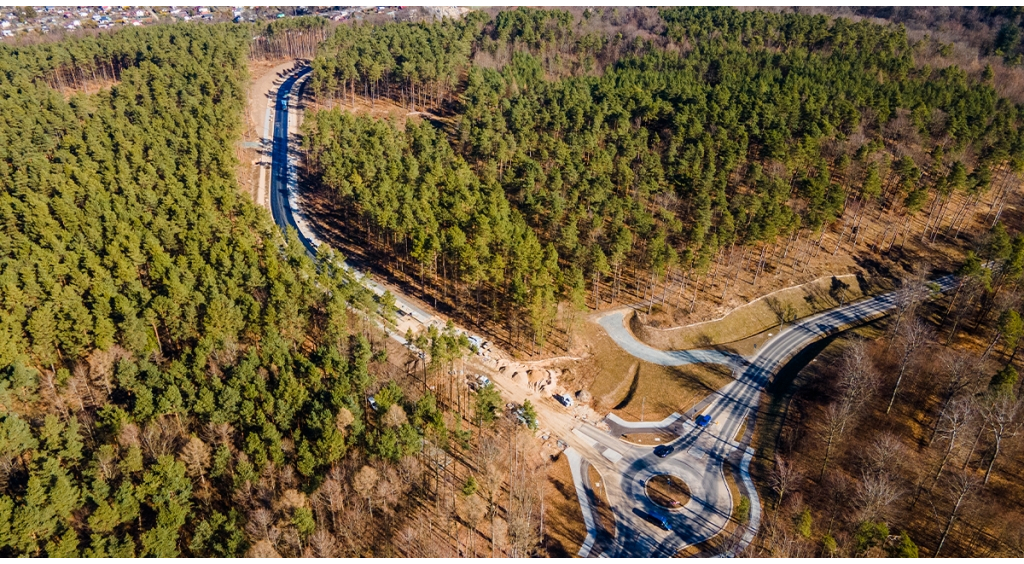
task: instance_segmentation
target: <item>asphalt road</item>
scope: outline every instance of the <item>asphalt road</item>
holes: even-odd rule
[[[811,316],[781,331],[745,363],[734,363],[736,378],[713,394],[702,414],[711,415],[711,423],[701,430],[690,421],[683,421],[683,434],[671,444],[675,450],[664,459],[654,456],[652,447],[627,444],[614,435],[587,424],[574,432],[586,445],[580,450],[605,478],[607,494],[616,519],[616,538],[603,556],[622,557],[672,556],[682,548],[710,539],[724,529],[732,511],[733,501],[725,480],[723,462],[735,449],[744,448],[738,435],[744,422],[757,409],[762,390],[786,362],[811,343],[848,328],[885,315],[895,308],[895,293],[888,293]],[[666,473],[683,478],[691,490],[691,501],[680,510],[670,511],[655,506],[645,494],[643,483],[652,476]],[[620,313],[617,321],[602,325],[617,331],[613,338],[627,351],[642,359],[659,358],[666,361],[681,358],[670,351],[662,351],[672,356],[657,356],[649,353],[656,350],[637,341],[623,326]],[[669,518],[672,530],[666,532],[649,517],[655,511]],[[944,292],[953,288],[957,281],[951,274],[934,280]]]
[[[723,460],[740,445],[736,436],[745,419],[757,407],[762,389],[786,361],[812,342],[859,323],[884,315],[894,307],[895,295],[890,293],[812,316],[781,331],[747,361],[735,354],[709,350],[683,351],[660,351],[637,341],[624,325],[622,312],[614,312],[599,321],[621,348],[645,361],[668,366],[704,362],[732,365],[737,378],[716,392],[703,413],[712,416],[712,424],[700,430],[689,421],[682,422],[684,434],[670,444],[676,449],[666,458],[655,457],[652,447],[630,445],[590,425],[580,425],[566,441],[578,447],[582,455],[602,473],[616,522],[615,539],[602,555],[624,557],[673,556],[678,550],[713,537],[726,527],[734,503],[724,478]],[[289,113],[293,105],[282,107],[282,102],[311,70],[307,66],[286,79],[279,90],[275,101],[270,203],[275,222],[283,229],[292,227],[311,256],[316,254],[316,244],[307,225],[300,228],[296,212],[289,203],[289,194],[297,191],[294,157],[290,154]],[[644,493],[644,484],[652,476],[667,473],[683,478],[691,490],[691,499],[684,507],[670,511],[656,506]],[[397,306],[425,322],[433,317],[399,297]],[[655,524],[652,515],[658,513],[667,517],[673,529],[667,532]],[[956,285],[953,275],[936,279],[944,292]],[[380,285],[357,274],[378,295],[385,291]]]
[[[298,140],[289,134],[289,119],[291,111],[297,109],[297,96],[289,98],[296,86],[307,77],[311,70],[307,65],[291,75],[279,87],[275,101],[270,195],[271,211],[275,222],[283,230],[290,227],[296,231],[299,240],[306,249],[309,255],[315,257],[319,242],[313,234],[312,229],[308,222],[297,208],[298,185],[296,172],[298,148],[290,145]],[[435,321],[434,316],[396,295],[396,305],[399,310],[410,314],[423,325],[427,325]],[[378,296],[384,294],[386,289],[354,268],[346,261],[342,266],[352,271],[356,278]],[[286,100],[290,101],[285,107],[281,104]]]
[[[712,416],[713,424],[708,428],[718,436],[720,445],[726,445],[738,439],[737,434],[747,415],[758,406],[761,391],[784,364],[811,343],[845,329],[885,315],[895,307],[895,293],[889,293],[857,302],[809,317],[783,330],[762,346],[750,360],[750,364],[739,377],[716,392],[717,399],[710,404],[704,413]],[[950,275],[934,280],[944,292],[954,287],[956,277]]]
[[[731,494],[722,475],[723,462],[713,450],[714,438],[702,430],[696,429],[692,422],[684,422],[684,435],[671,443],[675,450],[669,457],[662,459],[653,454],[653,448],[625,443],[614,436],[589,425],[580,426],[574,433],[576,441],[584,443],[580,451],[604,478],[605,490],[615,518],[616,527],[614,540],[601,552],[606,557],[671,557],[683,547],[712,537],[724,528],[730,516],[732,505]],[[681,508],[669,509],[654,504],[646,494],[645,485],[650,478],[662,474],[672,474],[684,480],[690,489],[690,501]],[[671,522],[672,530],[666,531],[656,524],[655,515],[665,516]]]
[[[723,351],[707,349],[667,351],[653,348],[637,340],[625,326],[624,317],[625,311],[619,310],[608,313],[600,318],[599,322],[613,340],[622,348],[634,356],[650,363],[666,366],[675,366],[696,363],[714,363],[737,367],[742,366],[744,362],[742,357],[736,354]]]
[[[271,209],[274,220],[283,230],[291,226],[299,235],[299,239],[310,255],[315,256],[316,249],[312,242],[302,234],[288,200],[290,181],[294,182],[294,165],[289,153],[289,111],[292,105],[282,108],[282,104],[290,95],[298,80],[306,76],[311,69],[305,67],[285,80],[279,88],[275,102],[271,175],[271,191],[270,195]]]

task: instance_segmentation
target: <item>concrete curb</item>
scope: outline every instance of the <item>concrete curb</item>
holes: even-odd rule
[[[742,553],[751,543],[759,528],[761,517],[761,507],[760,500],[749,473],[751,461],[754,453],[753,449],[747,447],[741,461],[739,472],[743,483],[744,488],[747,492],[747,496],[750,500],[750,516],[747,527],[739,543],[727,556],[734,557],[738,554]]]
[[[634,422],[626,421],[614,414],[608,414],[605,418],[624,428],[651,428],[668,427],[682,417],[682,415],[678,413],[674,413],[660,421],[654,422]]]
[[[597,531],[596,523],[593,514],[585,488],[582,471],[583,459],[579,453],[571,447],[567,447],[564,452],[569,463],[577,495],[581,508],[585,524],[587,531],[587,535],[578,553],[578,557],[585,558],[588,556],[596,541]]]
[[[744,407],[749,423],[740,441],[744,445],[750,442],[761,395],[773,376],[795,355],[812,343],[851,327],[888,314],[894,307],[895,293],[887,293],[813,315],[791,326],[763,345],[744,365],[734,381],[710,395],[689,411],[683,421],[688,422],[692,416],[706,409],[722,398]],[[750,501],[750,516],[745,528],[736,531],[739,537],[735,547],[723,551],[723,557],[733,557],[746,551],[755,538],[762,520],[762,509],[760,500],[750,474],[750,466],[754,453],[749,447],[738,444],[729,437],[722,437],[733,449],[732,455],[742,454],[737,463],[736,458],[731,462],[738,475],[738,488]],[[688,356],[676,355],[666,358],[666,351],[657,351],[638,343],[622,343],[632,335],[627,330],[619,328],[612,315],[607,315],[599,321],[611,338],[625,350],[637,358],[666,365],[683,357],[688,362],[697,358],[693,353],[705,351],[681,351]],[[955,276],[947,275],[933,280],[946,292],[955,286]],[[637,427],[610,415],[607,419],[611,426],[626,429]],[[656,428],[657,423],[643,425],[648,428]],[[723,464],[721,468],[723,483],[725,469]]]

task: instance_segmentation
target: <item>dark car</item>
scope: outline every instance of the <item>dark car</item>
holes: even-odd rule
[[[666,445],[660,445],[654,448],[654,454],[659,457],[664,458],[666,457],[674,451],[673,447]]]
[[[645,519],[666,531],[672,531],[671,524],[665,515],[664,515],[659,512],[654,512],[647,514],[643,515]]]
[[[672,531],[671,524],[665,516],[658,513],[655,513],[653,516],[657,523],[663,530],[668,531]]]

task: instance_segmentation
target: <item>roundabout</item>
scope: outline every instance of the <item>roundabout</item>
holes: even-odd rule
[[[740,473],[752,503],[751,520],[739,544],[726,552],[734,556],[750,543],[760,524],[759,502],[748,471],[752,451],[748,450],[750,416],[757,413],[763,390],[782,366],[811,342],[891,312],[897,304],[895,291],[849,304],[794,322],[765,343],[749,358],[718,350],[664,351],[639,342],[626,325],[622,309],[602,315],[597,321],[617,345],[638,359],[668,367],[700,362],[730,365],[735,378],[702,400],[691,416],[672,415],[663,424],[615,422],[615,434],[590,423],[573,423],[563,438],[574,450],[576,463],[569,462],[589,535],[579,555],[588,555],[596,543],[595,515],[581,482],[580,463],[586,461],[602,474],[602,489],[612,513],[614,533],[609,540],[598,543],[596,554],[615,557],[674,556],[685,546],[698,544],[724,531],[734,509],[733,495],[725,479],[725,459],[738,449],[745,451]],[[310,255],[315,255],[319,241],[309,232],[308,223],[297,208],[295,168],[302,151],[288,146],[295,136],[289,136],[287,99],[296,83],[310,74],[308,65],[285,80],[278,91],[274,123],[270,204],[273,217],[281,228],[294,228]],[[426,325],[432,316],[409,303],[401,302],[401,307]],[[957,279],[949,274],[933,280],[943,293],[957,287]],[[385,290],[368,279],[359,280],[381,295]],[[691,420],[699,412],[703,417]]]
[[[718,441],[687,420],[682,425],[682,436],[670,444],[672,451],[665,457],[658,456],[650,447],[632,446],[622,449],[626,444],[604,433],[602,447],[614,444],[625,454],[618,468],[622,478],[618,485],[619,494],[608,497],[615,509],[616,533],[613,545],[602,550],[610,556],[672,557],[684,546],[701,542],[718,534],[727,525],[732,505],[731,494],[724,480],[720,454],[715,446]],[[600,438],[602,432],[595,430],[586,432],[587,437]]]
[[[690,499],[690,491],[684,480],[670,474],[659,474],[648,479],[644,487],[647,497],[654,503],[660,507],[670,511],[680,510]]]

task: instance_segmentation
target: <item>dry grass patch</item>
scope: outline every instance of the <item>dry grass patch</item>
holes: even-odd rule
[[[672,367],[662,366],[640,361],[619,347],[597,323],[587,323],[582,330],[590,345],[590,357],[579,366],[581,373],[586,374],[590,390],[594,398],[594,409],[601,413],[612,412],[626,419],[652,421],[660,420],[676,412],[683,412],[691,407],[698,401],[732,380],[732,373],[725,365],[697,364]]]
[[[646,316],[640,313],[630,319],[630,327],[639,338],[652,346],[666,350],[680,350],[709,347],[724,344],[733,344],[759,334],[764,335],[783,321],[797,319],[839,306],[841,301],[848,302],[883,289],[875,286],[852,274],[836,277],[826,276],[803,285],[782,289],[734,309],[722,319],[680,327],[659,327],[666,321],[658,316]]]
[[[626,420],[635,421],[658,421],[674,413],[683,413],[694,406],[697,402],[732,380],[731,371],[725,366],[709,364],[699,364],[670,367],[642,363],[635,378],[635,386],[631,385],[629,392],[613,408],[612,412]]]
[[[652,433],[641,433],[625,434],[620,437],[623,441],[637,445],[648,446],[654,446],[667,443],[675,439],[677,435],[664,431]]]
[[[690,499],[690,491],[685,482],[678,477],[666,474],[654,476],[645,484],[645,493],[653,502],[661,507],[669,509],[677,509],[686,505]]]

